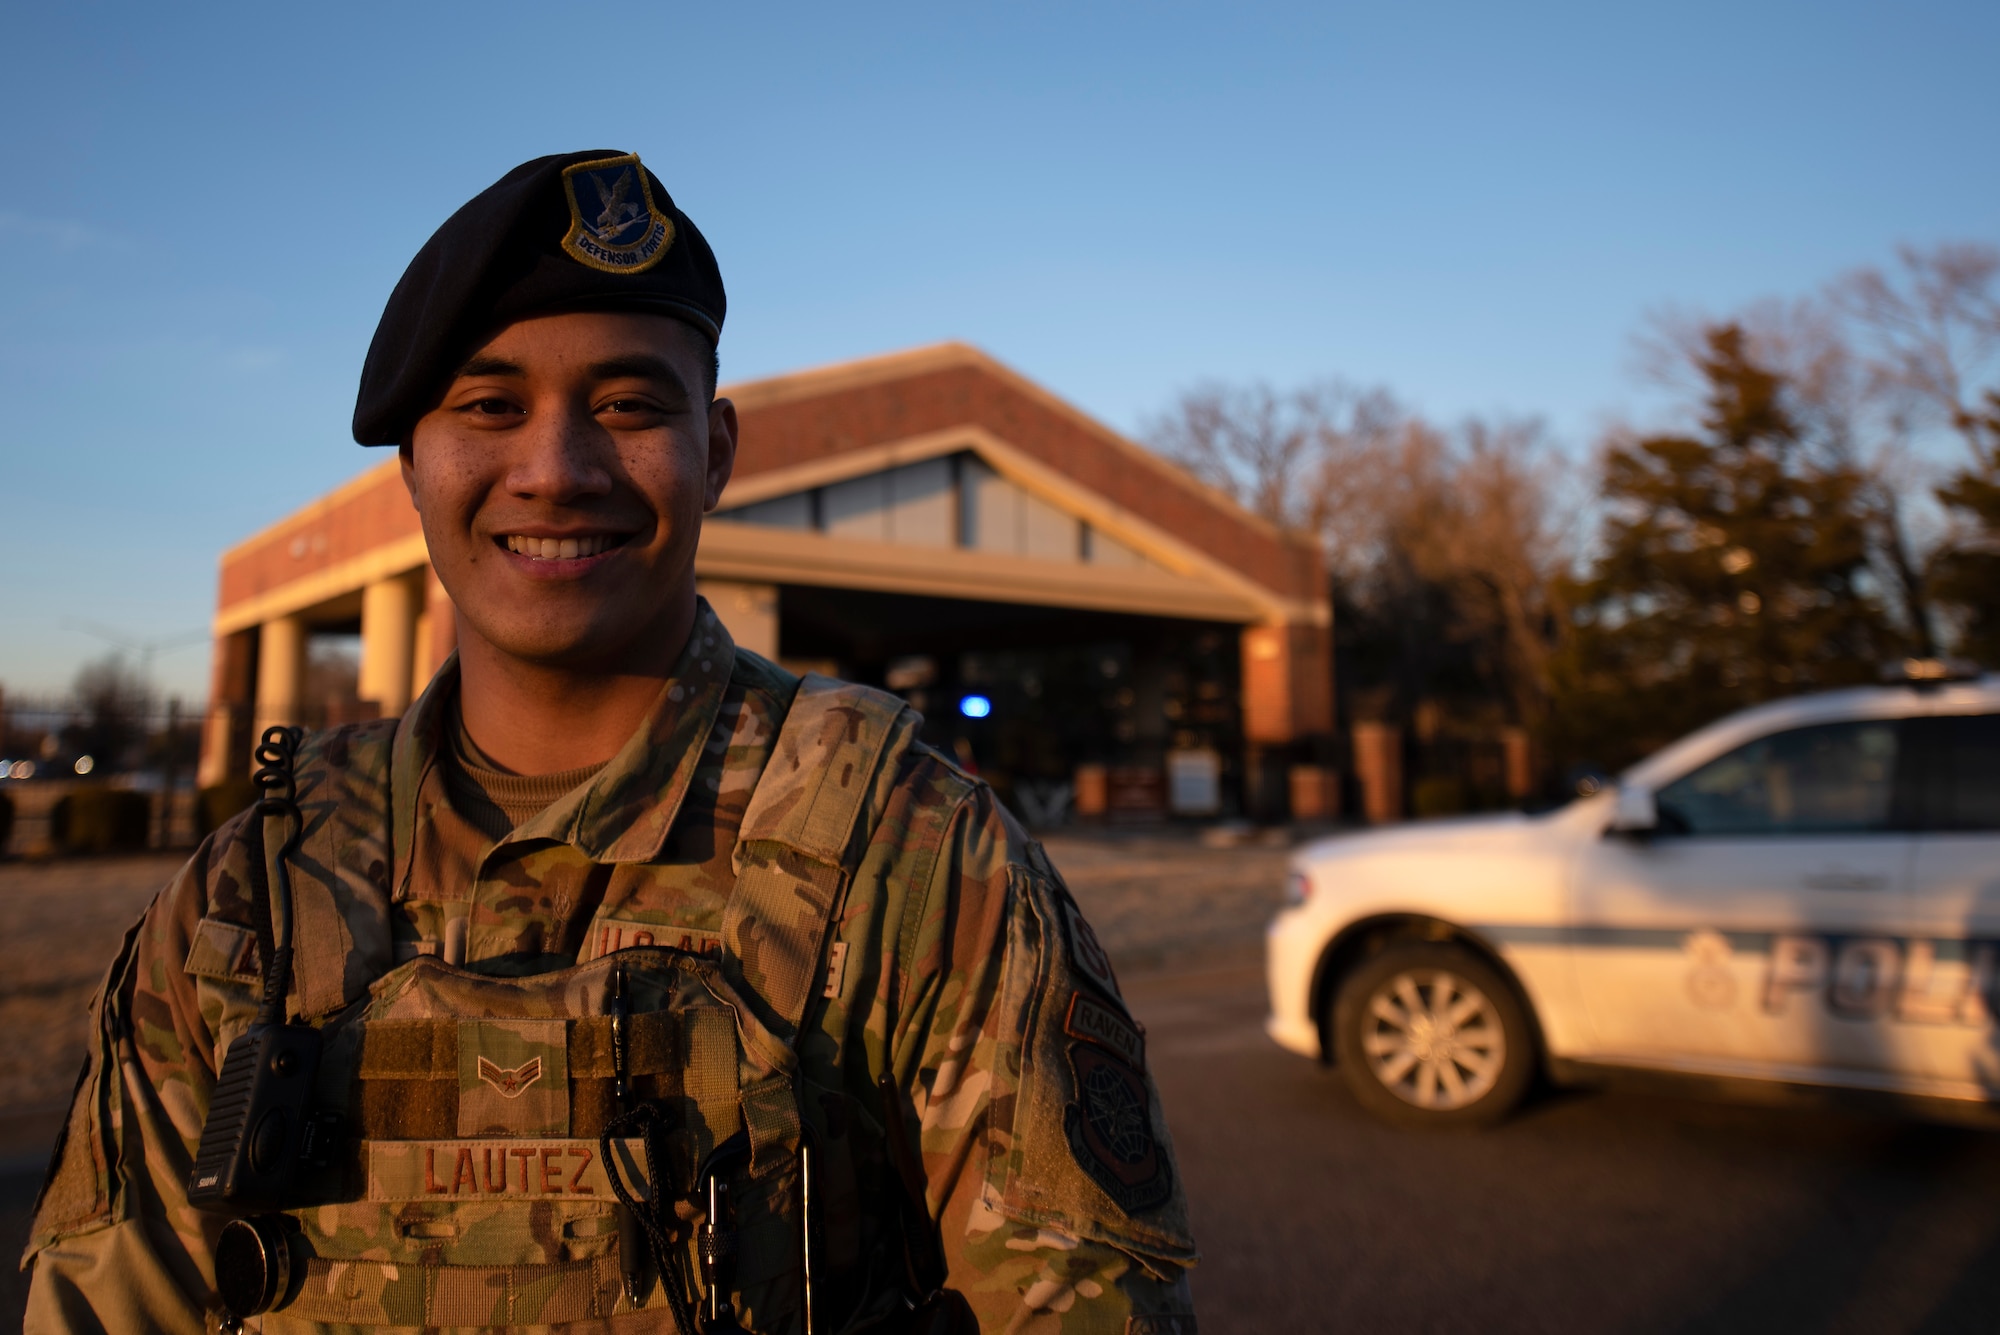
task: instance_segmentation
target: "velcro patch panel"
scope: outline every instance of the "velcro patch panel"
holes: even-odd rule
[[[184,971],[191,976],[243,983],[257,983],[260,979],[257,943],[254,932],[246,927],[212,918],[203,918],[197,923],[184,964]]]

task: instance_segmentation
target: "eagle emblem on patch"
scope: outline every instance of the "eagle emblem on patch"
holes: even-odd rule
[[[1067,1051],[1074,1082],[1073,1101],[1065,1108],[1065,1133],[1076,1162],[1128,1215],[1149,1210],[1167,1202],[1172,1192],[1172,1167],[1161,1153],[1151,1121],[1149,1092],[1142,1076],[1123,1061],[1091,1043],[1073,1043]]]
[[[562,243],[562,250],[581,263],[604,272],[627,274],[643,272],[653,266],[669,249],[676,233],[672,220],[660,211],[651,197],[647,174],[636,154],[576,163],[564,169],[563,182],[571,217],[570,227]]]
[[[543,1077],[542,1059],[537,1057],[514,1069],[504,1069],[483,1056],[478,1059],[477,1068],[478,1078],[509,1099],[517,1098]]]

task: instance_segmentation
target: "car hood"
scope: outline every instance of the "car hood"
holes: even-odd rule
[[[1391,827],[1335,835],[1300,846],[1293,855],[1299,861],[1313,864],[1416,848],[1432,851],[1459,850],[1471,847],[1507,847],[1519,843],[1523,835],[1546,824],[1546,820],[1514,811],[1480,816],[1415,821]]]

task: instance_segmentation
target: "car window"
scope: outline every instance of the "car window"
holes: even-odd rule
[[[1820,725],[1774,734],[1748,743],[1662,788],[1656,795],[1662,832],[1701,835],[1775,835],[1867,832],[1889,829],[1900,731],[1896,721],[1869,721]]]
[[[1922,720],[1922,776],[1918,786],[1916,822],[1921,829],[1951,832],[2000,831],[2000,715],[1932,717]]]

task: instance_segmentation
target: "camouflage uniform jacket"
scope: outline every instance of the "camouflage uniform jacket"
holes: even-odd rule
[[[941,1233],[950,1289],[963,1296],[983,1329],[1058,1332],[1193,1332],[1186,1270],[1196,1260],[1163,1117],[1144,1064],[1143,1034],[1127,1015],[1108,962],[1047,858],[978,781],[919,743],[876,783],[862,818],[867,841],[834,920],[825,1000],[810,1011],[796,1045],[802,1076],[878,1110],[882,1075],[905,1092],[916,1118],[926,1204]],[[448,804],[438,762],[457,672],[449,665],[404,719],[336,730],[307,743],[301,770],[329,775],[315,797],[301,789],[309,831],[321,805],[388,788],[389,827],[328,855],[317,920],[302,899],[298,932],[344,933],[351,959],[431,956],[495,975],[530,976],[647,941],[704,952],[720,938],[738,832],[799,680],[735,645],[704,602],[688,645],[642,729],[599,774],[495,844],[477,833]],[[244,816],[212,835],[130,931],[94,1008],[93,1043],[38,1211],[24,1265],[32,1265],[28,1330],[197,1331],[214,1327],[211,1250],[223,1217],[190,1207],[183,1189],[222,1055],[254,1011],[257,983]],[[319,1014],[368,993],[367,971],[352,966],[328,998],[292,997],[294,1013]]]

